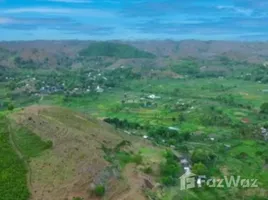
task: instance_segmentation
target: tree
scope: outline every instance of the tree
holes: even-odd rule
[[[208,156],[205,150],[201,149],[195,149],[192,155],[191,159],[193,163],[200,163],[198,162],[206,163],[208,160]]]
[[[264,103],[263,103],[260,108],[260,112],[266,114],[268,114],[268,102]]]
[[[8,106],[8,110],[10,111],[14,110],[14,105],[11,103],[9,103]]]
[[[192,168],[192,172],[197,175],[206,175],[208,174],[208,170],[207,168],[203,163],[199,162],[200,163],[195,163]]]

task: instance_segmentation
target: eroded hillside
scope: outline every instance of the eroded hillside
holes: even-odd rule
[[[60,200],[73,199],[73,197],[80,197],[86,199],[99,199],[89,192],[99,185],[105,185],[106,189],[106,198],[114,200],[120,198],[120,194],[127,196],[129,190],[133,193],[141,193],[140,186],[135,186],[136,190],[132,191],[131,186],[126,183],[131,182],[126,179],[119,178],[121,173],[120,170],[105,159],[105,149],[117,149],[125,139],[109,125],[97,120],[82,115],[63,108],[44,106],[32,106],[10,115],[11,122],[11,131],[14,142],[25,158],[29,159],[28,164],[29,165],[28,180],[31,193],[31,199],[36,200]],[[35,134],[48,144],[51,144],[51,148],[47,149],[37,154],[29,155],[27,152],[31,151],[31,146],[35,143],[23,144],[23,139],[28,138],[29,134]],[[23,127],[27,128],[28,132],[17,131]],[[141,199],[145,199],[141,194]],[[133,176],[130,172],[129,176]]]

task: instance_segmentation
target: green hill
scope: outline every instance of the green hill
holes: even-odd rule
[[[153,58],[156,56],[146,51],[142,51],[132,46],[124,44],[120,44],[111,42],[96,42],[92,44],[87,48],[79,52],[80,56],[92,57],[97,56],[103,56],[121,58]]]

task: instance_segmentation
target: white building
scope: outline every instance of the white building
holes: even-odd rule
[[[96,91],[97,93],[101,93],[104,92],[104,88],[103,90],[100,86],[97,86]]]
[[[152,94],[147,97],[150,99],[160,99],[162,97],[158,96],[157,96],[153,94]]]

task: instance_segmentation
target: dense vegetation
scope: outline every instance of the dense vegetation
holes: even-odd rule
[[[27,183],[26,176],[27,170],[24,162],[16,153],[13,148],[9,139],[9,134],[7,124],[8,123],[2,115],[0,118],[0,199],[7,200],[28,200],[30,195],[29,190],[27,187]]]
[[[92,57],[101,56],[113,57],[120,58],[154,58],[155,56],[153,54],[143,51],[137,49],[137,48],[124,44],[120,44],[109,42],[94,42],[87,48],[81,51],[80,54],[82,56]]]
[[[181,170],[177,160],[173,154],[171,153],[173,152],[168,151],[165,156],[166,160],[166,162],[161,165],[160,168],[160,172],[162,177],[161,180],[163,184],[167,186],[176,185],[178,181],[179,175],[181,174]]]

